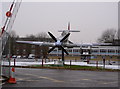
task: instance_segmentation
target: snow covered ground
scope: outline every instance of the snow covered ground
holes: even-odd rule
[[[37,65],[42,65],[42,62],[16,62],[16,64],[14,65],[19,66],[24,66]],[[71,62],[71,65],[75,65],[88,66],[96,66],[96,64],[87,64],[87,62]],[[120,67],[117,65],[105,65],[105,68],[110,69],[120,69]],[[46,62],[48,63],[43,62],[44,65],[51,64],[55,64],[54,60],[53,62]],[[8,65],[10,64],[8,62],[4,62],[4,64],[2,62],[2,65]],[[102,64],[98,64],[98,67],[103,67],[103,65]],[[65,64],[70,65],[70,62],[65,62]],[[11,62],[12,67],[14,64],[14,62]]]

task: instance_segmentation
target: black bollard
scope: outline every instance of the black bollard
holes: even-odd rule
[[[43,58],[42,60],[42,68],[43,66]]]

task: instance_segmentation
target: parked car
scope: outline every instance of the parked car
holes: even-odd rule
[[[17,58],[17,56],[15,55],[13,55],[12,58]]]
[[[8,56],[4,55],[3,54],[3,58],[6,58]]]
[[[23,56],[23,58],[27,58],[27,56]]]
[[[20,54],[19,56],[18,54],[17,58],[21,58]]]
[[[34,59],[35,57],[35,55],[33,54],[29,54],[28,59]]]

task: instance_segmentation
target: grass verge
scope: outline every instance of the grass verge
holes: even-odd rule
[[[58,65],[50,64],[48,65],[44,65],[43,67],[40,65],[32,65],[31,67],[41,68],[45,68],[58,69],[65,69],[78,70],[85,70],[98,71],[119,71],[120,73],[120,70],[118,69],[105,69],[101,67],[95,68],[97,67],[89,66],[85,66],[73,65],[69,66],[71,65],[63,65],[65,66]]]

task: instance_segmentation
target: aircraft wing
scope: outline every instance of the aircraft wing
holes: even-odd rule
[[[16,41],[17,43],[21,43],[30,44],[42,46],[48,46],[52,47],[56,44],[55,43],[45,42],[33,41]]]
[[[68,43],[64,43],[63,46],[66,47],[76,47],[89,46],[109,46],[113,44],[109,43],[86,43],[80,44]],[[17,43],[21,43],[30,44],[42,46],[47,46],[51,47],[55,46],[55,43],[48,42],[44,42],[34,41],[16,41]]]
[[[76,44],[72,43],[74,44],[64,44],[65,47],[76,47],[89,46],[109,46],[113,44],[111,43],[86,43],[80,44]]]
[[[92,44],[73,44],[75,43],[71,44],[67,43],[69,44],[64,44],[65,47],[77,47],[88,46],[92,46]]]

